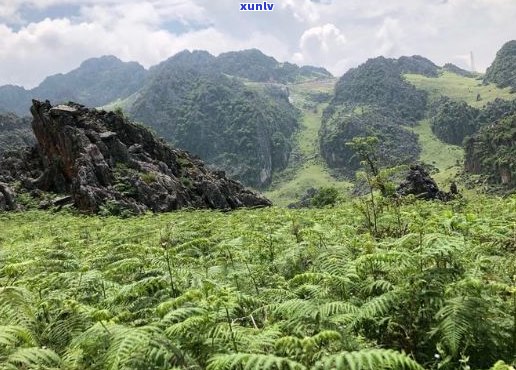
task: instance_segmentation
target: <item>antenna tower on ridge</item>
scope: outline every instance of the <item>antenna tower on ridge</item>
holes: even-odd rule
[[[470,54],[470,67],[472,72],[476,72],[474,56],[473,51],[471,51]]]

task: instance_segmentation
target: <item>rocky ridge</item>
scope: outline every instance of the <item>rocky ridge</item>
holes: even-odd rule
[[[148,211],[161,212],[184,208],[233,209],[241,207],[271,206],[270,201],[258,194],[245,188],[241,184],[226,177],[224,172],[209,170],[201,160],[184,151],[172,148],[143,127],[127,121],[123,116],[115,113],[90,109],[75,103],[53,106],[48,102],[34,100],[31,109],[33,118],[32,126],[37,142],[37,148],[0,159],[0,182],[7,183],[18,181],[23,189],[36,194],[41,191],[70,196],[70,200],[77,209],[91,213],[106,211],[116,214],[127,212],[138,214]],[[16,208],[0,198],[0,206],[5,203],[4,209]]]

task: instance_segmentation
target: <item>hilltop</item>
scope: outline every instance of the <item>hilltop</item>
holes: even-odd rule
[[[515,68],[516,62],[516,40],[512,40],[504,44],[501,49],[497,52],[496,57],[491,66],[486,71],[484,78],[484,83],[493,83],[501,88],[510,87],[514,90],[516,90],[516,72]]]
[[[61,103],[72,101],[77,101],[89,106],[99,106],[107,104],[114,100],[126,98],[137,91],[145,81],[147,72],[141,65],[135,62],[124,62],[113,56],[102,56],[102,57],[85,60],[79,67],[65,74],[61,73],[45,78],[43,82],[31,90],[26,90],[22,87],[6,85],[0,87],[0,109],[20,115],[28,115],[32,99],[46,99]]]

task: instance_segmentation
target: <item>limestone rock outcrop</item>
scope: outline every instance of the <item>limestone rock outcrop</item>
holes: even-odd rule
[[[450,193],[441,191],[435,181],[423,167],[419,164],[415,164],[410,166],[409,172],[405,180],[397,187],[396,193],[402,196],[414,195],[418,198],[429,200],[437,199],[447,201],[453,198],[453,193],[457,192],[455,184],[455,190]]]
[[[48,101],[42,102],[34,100],[31,111],[33,117],[32,126],[37,142],[37,152],[25,153],[26,158],[20,162],[12,158],[4,158],[0,163],[0,179],[17,179],[28,190],[41,190],[63,195],[70,195],[76,208],[82,211],[94,213],[108,209],[112,213],[128,211],[136,215],[147,211],[162,212],[185,208],[233,209],[241,207],[258,207],[271,205],[270,201],[258,194],[245,188],[239,183],[227,178],[223,172],[209,170],[201,160],[184,151],[172,148],[144,127],[130,122],[119,114],[87,108],[75,103],[53,106]]]

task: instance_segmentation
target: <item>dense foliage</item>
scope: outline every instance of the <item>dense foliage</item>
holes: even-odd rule
[[[511,87],[516,90],[516,40],[512,40],[504,44],[501,49],[497,53],[495,59],[491,65],[486,71],[484,78],[484,83],[494,83],[500,87]]]
[[[447,97],[443,97],[436,102],[430,110],[430,119],[432,131],[439,139],[446,143],[456,145],[462,145],[464,138],[473,134],[478,130],[479,126],[477,119],[479,114],[479,110],[470,106],[466,102],[460,101],[455,101]]]
[[[465,143],[466,156],[465,161],[465,168],[470,173],[486,175],[490,181],[514,189],[516,186],[516,114],[512,114],[494,123],[483,126],[477,134],[467,139]]]
[[[122,220],[36,212],[0,214],[0,369],[242,369],[487,369],[498,361],[514,362],[516,298],[514,230],[516,203],[515,197],[507,199],[485,198],[448,203],[401,202],[377,199],[376,232],[371,234],[364,214],[365,199],[331,209],[294,211],[276,208],[226,214],[211,212],[182,212]]]
[[[405,128],[392,122],[388,117],[377,111],[359,108],[352,110],[342,107],[323,123],[319,132],[321,147],[321,153],[330,167],[335,169],[342,173],[350,175],[359,168],[361,160],[353,148],[344,144],[356,137],[372,136],[378,138],[380,143],[376,155],[380,160],[381,167],[410,163],[418,159],[421,149],[416,135]]]
[[[261,187],[269,185],[273,172],[283,168],[287,165],[291,149],[291,137],[298,126],[299,112],[289,103],[286,89],[271,85],[262,89],[247,87],[239,80],[220,73],[203,71],[175,61],[153,71],[151,80],[142,91],[130,110],[132,117],[150,126],[161,136],[174,145],[192,152],[208,162],[226,171],[230,176],[250,185]],[[191,54],[197,60],[201,60],[199,54]]]
[[[13,114],[4,114],[0,113],[0,156],[4,151],[19,149],[33,144],[35,140],[30,127],[30,121],[26,118],[20,118]]]
[[[281,64],[273,58],[265,55],[260,51],[256,49],[251,49],[235,52],[229,52],[220,54],[216,59],[217,68],[223,73],[248,79],[252,81],[261,82],[272,82],[287,83],[302,81],[307,79],[328,78],[333,77],[326,69],[319,67],[304,66],[302,67],[286,62]]]
[[[414,86],[403,79],[402,73],[407,73],[414,69],[416,73],[421,69],[414,67],[419,65],[419,59],[412,59],[408,58],[402,63],[397,60],[379,57],[374,59],[370,59],[365,63],[345,73],[338,81],[335,88],[335,95],[325,114],[326,117],[334,112],[340,105],[355,106],[367,106],[377,108],[390,117],[396,123],[412,123],[422,118],[426,107],[426,92],[417,90]]]
[[[410,73],[419,74],[428,77],[437,77],[439,73],[439,67],[429,59],[423,57],[418,55],[414,55],[409,57],[405,56],[400,57],[397,61],[398,66],[401,70],[402,74],[406,73]]]
[[[331,78],[333,76],[326,69],[319,67],[304,66],[300,67],[294,64],[288,63],[281,63],[272,57],[263,54],[260,50],[254,49],[236,51],[223,53],[216,57],[205,51],[196,50],[192,52],[185,50],[175,55],[163,62],[151,68],[150,71],[155,73],[161,69],[165,69],[189,67],[207,73],[220,73],[249,80],[255,82],[293,83],[308,80]]]
[[[488,103],[487,103],[479,113],[477,119],[480,125],[491,124],[503,118],[511,115],[516,114],[516,100],[506,100],[498,98],[493,101]]]
[[[319,134],[321,153],[328,165],[342,173],[349,173],[359,169],[360,162],[353,149],[343,144],[358,136],[364,137],[371,136],[377,137],[380,141],[378,157],[382,159],[382,165],[396,165],[410,162],[417,159],[421,150],[416,135],[401,125],[413,124],[424,116],[427,104],[427,93],[417,89],[403,78],[403,73],[419,73],[433,77],[437,75],[438,67],[428,60],[418,56],[404,57],[397,60],[380,57],[370,60],[358,67],[347,72],[336,84],[334,97],[324,112],[322,125]]]
[[[124,62],[112,56],[104,56],[104,57],[88,59],[77,68],[65,74],[58,74],[48,77],[38,86],[30,90],[25,90],[19,87],[5,86],[0,89],[0,108],[22,115],[28,115],[32,99],[50,100],[53,104],[71,101],[94,107],[103,105],[115,100],[125,98],[137,91],[144,82],[146,75],[146,70],[136,62]],[[16,98],[9,98],[13,93]]]

